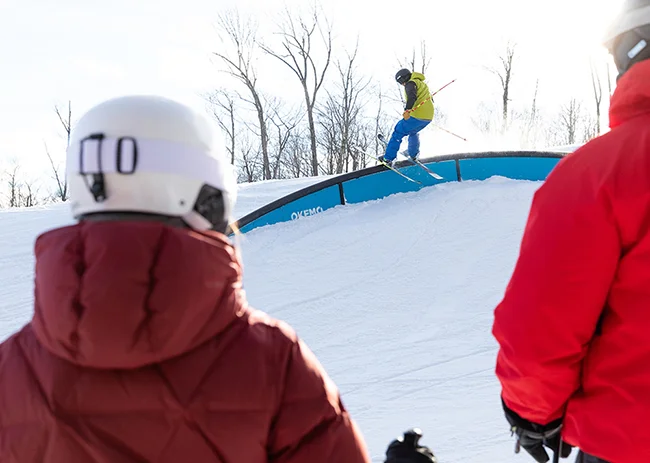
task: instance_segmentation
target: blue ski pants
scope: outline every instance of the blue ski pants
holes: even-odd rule
[[[389,141],[387,145],[384,157],[387,161],[393,161],[397,156],[403,137],[408,136],[408,152],[409,156],[414,157],[419,153],[420,145],[419,132],[431,123],[431,120],[418,119],[411,116],[408,120],[401,119],[396,125]]]

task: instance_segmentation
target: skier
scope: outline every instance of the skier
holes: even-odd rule
[[[0,461],[4,463],[167,462],[281,462],[286,463],[371,462],[363,438],[341,401],[338,390],[310,350],[288,325],[248,306],[242,287],[242,269],[238,253],[225,234],[236,198],[236,180],[205,118],[183,105],[157,96],[127,96],[103,102],[86,113],[74,127],[68,152],[67,175],[72,213],[78,223],[42,233],[35,242],[35,299],[33,320],[0,345]]]
[[[403,138],[408,135],[408,149],[403,153],[416,160],[420,153],[420,147],[419,132],[430,124],[434,115],[434,107],[429,89],[425,82],[425,77],[422,73],[412,72],[407,69],[400,69],[395,76],[396,81],[404,87],[406,102],[403,117],[396,125],[386,147],[385,154],[377,158],[381,161],[393,165]]]
[[[495,370],[502,386],[501,398],[506,417],[523,448],[539,462],[548,461],[547,447],[567,458],[573,447],[579,448],[577,461],[583,463],[609,462],[626,463],[650,461],[650,441],[647,437],[647,422],[650,409],[650,188],[650,0],[627,0],[607,35],[606,45],[615,62],[619,74],[617,87],[611,99],[609,114],[610,132],[595,139],[562,160],[534,196],[518,259],[503,299],[495,310],[493,333],[500,346]]]

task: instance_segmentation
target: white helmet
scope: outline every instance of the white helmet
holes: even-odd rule
[[[75,220],[96,213],[145,213],[179,218],[193,229],[226,231],[236,199],[237,185],[233,169],[223,154],[221,143],[205,117],[180,103],[156,96],[127,96],[109,100],[90,109],[78,122],[72,132],[67,154],[67,176],[72,210]]]
[[[603,39],[603,43],[613,57],[619,73],[619,78],[636,63],[650,58],[650,0],[625,0],[618,15],[614,18]]]

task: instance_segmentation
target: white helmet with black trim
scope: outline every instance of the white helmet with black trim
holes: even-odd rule
[[[611,24],[605,35],[603,43],[613,57],[619,73],[619,78],[635,64],[639,62],[650,58],[650,0],[625,0],[620,12]]]
[[[237,185],[233,169],[223,153],[223,145],[205,116],[178,102],[156,96],[135,95],[116,98],[97,105],[84,114],[73,129],[67,153],[67,176],[71,206],[75,219],[83,219],[96,214],[142,214],[181,219],[188,226],[197,230],[214,230],[225,233],[236,201]]]

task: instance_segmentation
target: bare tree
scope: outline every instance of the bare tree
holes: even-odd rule
[[[535,90],[531,106],[529,121],[529,128],[536,124],[539,117],[539,110],[537,104],[537,100],[539,88],[539,77],[536,82]]]
[[[327,91],[327,100],[318,109],[320,124],[324,132],[324,136],[321,145],[326,149],[326,159],[327,167],[324,171],[329,174],[358,169],[360,164],[359,151],[352,149],[352,145],[358,145],[360,133],[363,126],[363,111],[367,103],[366,92],[370,83],[370,79],[359,76],[356,62],[358,51],[358,41],[354,51],[348,54],[345,62],[337,61],[336,65],[339,79],[335,86],[336,92]]]
[[[559,120],[564,136],[564,142],[567,144],[575,144],[577,139],[579,127],[579,122],[581,118],[582,107],[578,99],[572,98],[569,102],[561,107]]]
[[[399,67],[405,67],[414,72],[419,72],[425,74],[430,64],[431,60],[427,53],[426,43],[423,39],[420,43],[420,65],[418,69],[418,61],[416,58],[416,47],[413,48],[411,57],[398,60]]]
[[[38,193],[39,189],[36,185],[35,181],[31,180],[23,181],[20,187],[19,191],[20,205],[23,207],[32,207],[38,204]]]
[[[209,104],[213,116],[222,130],[227,135],[227,144],[226,148],[229,154],[231,165],[235,163],[236,136],[235,111],[235,96],[228,90],[222,88],[208,94],[206,98]]]
[[[513,75],[513,66],[515,54],[516,44],[508,41],[504,54],[499,55],[500,67],[496,69],[492,68],[488,68],[488,70],[498,76],[501,84],[502,94],[502,134],[506,131],[508,124],[509,105],[510,99],[511,80]]]
[[[264,51],[282,62],[296,75],[302,87],[306,106],[310,136],[312,176],[318,175],[317,137],[314,113],[318,91],[321,87],[330,64],[332,51],[332,28],[324,14],[320,14],[316,9],[312,11],[309,18],[299,17],[295,18],[290,10],[286,7],[285,12],[286,21],[280,26],[280,34],[282,38],[281,47],[282,51],[275,51],[266,45],[261,45]],[[317,32],[320,36],[324,46],[324,62],[320,71],[315,63],[314,36]]]
[[[359,166],[359,160],[358,153],[350,149],[352,142],[360,143],[359,137],[361,130],[362,118],[361,114],[367,102],[365,92],[370,83],[369,79],[357,75],[356,61],[358,50],[358,38],[353,54],[348,53],[345,65],[338,61],[337,66],[339,77],[340,103],[337,114],[341,131],[340,146],[341,157],[345,158],[345,170],[350,171],[349,161],[352,160],[352,170],[357,170]]]
[[[55,106],[55,111],[66,133],[66,147],[69,147],[71,135],[72,125],[72,120],[71,101],[68,101],[68,105],[67,114],[63,115],[57,106]]]
[[[481,101],[474,112],[474,115],[469,117],[472,123],[479,131],[481,133],[488,135],[492,135],[498,131],[497,127],[499,124],[499,119],[498,110],[494,102],[489,102]]]
[[[287,108],[283,111],[281,110],[284,105],[278,98],[268,100],[267,104],[270,114],[267,125],[272,128],[273,135],[271,140],[274,150],[272,165],[272,174],[274,179],[285,177],[284,166],[285,168],[285,155],[289,147],[289,143],[293,134],[294,134],[303,118],[304,113],[300,110],[296,110],[292,108]],[[288,176],[292,176],[289,171]]]
[[[378,102],[377,111],[374,119],[375,125],[375,132],[377,135],[381,134],[385,136],[389,135],[387,130],[385,134],[383,130],[385,126],[383,114],[383,97],[381,88],[379,88]],[[381,143],[377,137],[374,144],[374,151],[375,157],[379,157],[383,150],[383,146],[379,147]]]
[[[590,61],[590,65],[592,85],[595,102],[595,108],[596,112],[595,117],[595,129],[596,135],[600,134],[601,130],[601,126],[600,122],[601,118],[601,104],[603,95],[602,86],[599,73],[594,65],[593,61]]]
[[[248,136],[244,135],[238,145],[240,162],[238,179],[239,181],[252,182],[258,181],[262,176],[263,166],[259,159],[260,155],[260,151],[250,139]]]
[[[14,161],[12,165],[6,173],[8,192],[8,206],[11,208],[20,207],[21,203],[20,198],[20,184],[18,179],[18,175],[19,167],[18,163]]]
[[[523,142],[525,147],[529,147],[536,144],[541,118],[540,111],[538,105],[539,83],[539,77],[536,81],[535,88],[530,108],[522,114],[521,118],[525,125],[525,130],[522,130],[523,134]]]
[[[68,187],[67,178],[65,174],[65,167],[55,164],[55,163],[46,143],[44,141],[45,151],[51,166],[54,180],[56,184],[56,189],[53,197],[64,202],[68,200]],[[55,104],[54,109],[59,121],[64,129],[66,137],[66,151],[70,144],[72,125],[72,118],[71,101],[68,101],[67,110],[64,114]]]
[[[377,139],[376,135],[380,133],[388,137],[391,131],[392,123],[387,117],[383,108],[383,101],[385,96],[382,92],[381,88],[379,88],[378,95],[378,104],[374,119],[374,131],[375,135],[374,142],[374,150],[375,158],[384,153],[384,145]]]
[[[6,182],[7,190],[7,204],[9,208],[26,207],[33,207],[39,203],[39,198],[38,194],[39,190],[36,180],[32,179],[26,180],[24,176],[21,172],[21,166],[17,159],[13,159],[9,168],[5,170],[3,176]]]
[[[351,170],[355,170],[365,168],[372,160],[364,154],[369,152],[371,145],[374,146],[378,142],[375,129],[376,120],[369,118],[365,118],[358,122],[354,133],[354,137],[350,145],[351,153],[349,157],[352,161],[352,165]]]
[[[250,94],[250,99],[241,98],[252,106],[256,112],[259,126],[261,145],[263,179],[271,179],[271,172],[268,149],[268,136],[264,108],[257,84],[257,76],[254,65],[254,60],[256,47],[257,25],[250,19],[243,20],[236,10],[230,10],[220,15],[218,19],[218,26],[222,42],[227,42],[235,47],[235,56],[232,57],[225,53],[213,52],[218,57],[227,65],[227,72],[245,86]],[[241,152],[251,152],[247,148]]]
[[[583,112],[580,119],[582,124],[583,132],[582,130],[582,135],[579,139],[582,143],[586,143],[599,135],[597,129],[599,125],[595,117],[588,113]]]
[[[44,142],[45,151],[49,161],[52,169],[53,175],[52,177],[56,184],[56,189],[52,196],[53,200],[59,199],[64,203],[68,198],[68,189],[67,178],[61,167],[56,165],[49,151],[47,144]]]
[[[291,176],[296,178],[303,177],[311,176],[311,157],[309,153],[309,145],[307,142],[308,137],[303,134],[295,131],[290,137],[287,146],[287,150],[284,162],[289,171]]]
[[[613,94],[611,78],[612,78],[611,63],[610,61],[607,61],[607,65],[606,63],[607,69],[608,91],[610,97],[610,99]]]
[[[323,111],[319,116],[319,122],[322,129],[318,141],[319,145],[325,150],[325,158],[319,165],[325,174],[334,174],[338,166],[343,164],[338,158],[339,152],[339,134],[338,129],[334,115],[328,111]]]

